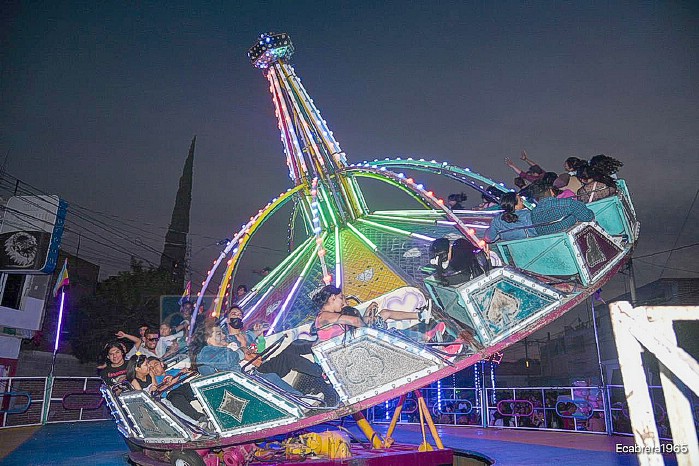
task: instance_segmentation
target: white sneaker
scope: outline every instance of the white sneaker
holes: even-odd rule
[[[309,405],[316,406],[323,405],[325,396],[322,392],[317,394],[311,395],[307,395],[303,396],[303,399],[306,400]]]

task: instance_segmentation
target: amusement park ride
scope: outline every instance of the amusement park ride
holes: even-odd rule
[[[220,253],[202,286],[195,309],[199,308],[205,291],[225,267],[216,297],[214,314],[220,314],[224,297],[250,241],[266,221],[287,203],[304,223],[309,236],[251,290],[241,303],[245,322],[269,321],[266,357],[310,331],[318,310],[312,299],[322,286],[332,284],[356,300],[356,308],[366,316],[373,301],[382,309],[413,312],[428,310],[421,319],[385,320],[385,326],[358,328],[313,345],[312,352],[337,396],[314,402],[271,385],[253,372],[223,372],[194,377],[189,383],[209,422],[205,430],[167,404],[142,391],[103,391],[121,432],[132,449],[131,460],[139,464],[172,464],[241,465],[254,454],[255,443],[353,414],[376,451],[405,451],[375,435],[360,411],[413,391],[488,358],[559,317],[606,283],[626,263],[637,240],[639,228],[625,181],[618,180],[619,194],[587,204],[595,214],[594,222],[579,223],[565,232],[487,245],[482,236],[499,210],[451,210],[439,196],[405,172],[435,174],[464,184],[484,194],[490,186],[502,193],[510,191],[505,186],[469,170],[444,162],[408,159],[389,159],[350,163],[289,62],[294,49],[288,34],[263,33],[248,54],[253,65],[262,70],[268,81],[292,185],[253,216]],[[359,183],[362,178],[377,180],[412,196],[424,209],[370,211]],[[448,464],[438,451],[423,451],[419,464]],[[335,441],[317,436],[315,443]],[[467,261],[479,265],[466,270]]]

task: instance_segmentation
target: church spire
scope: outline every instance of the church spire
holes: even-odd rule
[[[193,165],[196,136],[193,137],[189,151],[179,182],[179,186],[169,228],[165,238],[165,241],[160,267],[172,273],[173,283],[184,286],[187,243],[187,236],[189,231]]]

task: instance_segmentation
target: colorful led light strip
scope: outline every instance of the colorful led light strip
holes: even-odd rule
[[[196,307],[193,311],[192,316],[189,334],[190,338],[194,329],[198,310],[204,297],[205,292],[211,281],[216,270],[227,255],[233,251],[233,255],[239,252],[237,247],[239,242],[251,229],[262,216],[263,220],[266,216],[273,212],[293,195],[304,187],[304,185],[300,185],[281,194],[269,203],[254,216],[238,231],[213,263],[212,267],[207,273],[206,278],[202,285],[201,291],[197,293]],[[216,306],[215,313],[217,317],[220,313],[221,299],[225,293],[226,287],[232,271],[235,266],[235,262],[232,257],[228,264],[228,269],[224,275],[224,279],[220,285],[215,304]]]
[[[266,334],[267,335],[274,333],[274,329],[281,318],[285,313],[287,307],[291,300],[295,295],[298,288],[305,277],[314,261],[317,254],[321,246],[316,246],[315,250],[304,267],[300,275],[295,282],[291,290],[288,294],[281,308],[277,313],[274,320]]]
[[[294,267],[315,243],[315,237],[309,237],[306,241],[289,256],[278,266],[274,270],[285,270]],[[285,278],[285,274],[281,273],[277,277],[276,273],[272,283],[262,296],[249,311],[245,314],[244,319],[252,315],[273,289],[275,289],[281,280]],[[261,289],[263,285],[259,284],[257,286]],[[243,306],[248,303],[242,303]]]
[[[331,283],[333,277],[329,274],[325,259],[326,251],[323,244],[324,237],[321,237],[321,229],[318,223],[318,212],[322,216],[322,209],[318,201],[318,178],[314,178],[312,181],[311,193],[312,197],[311,207],[315,206],[313,222],[314,222],[314,229],[317,247],[317,251],[316,252],[320,261],[323,274],[323,282],[327,285]],[[327,220],[325,223],[327,229]]]
[[[449,209],[445,207],[443,199],[437,198],[432,191],[425,190],[422,184],[418,184],[411,178],[406,178],[404,174],[400,173],[396,174],[387,170],[382,171],[374,167],[363,167],[361,168],[352,168],[345,171],[364,172],[372,172],[377,176],[385,177],[403,185],[408,189],[416,193],[427,201],[433,207],[442,210],[445,216],[450,220],[455,222],[455,227],[475,246],[484,249],[487,247],[486,243],[475,235],[475,231],[463,224],[459,218]]]
[[[404,236],[408,236],[414,238],[419,239],[430,242],[434,241],[436,239],[431,237],[424,235],[403,230],[393,227],[386,225],[381,224],[364,219],[359,219],[360,222],[370,225],[376,228],[394,232]]]
[[[362,241],[374,251],[378,251],[378,247],[364,235],[355,227],[352,224],[348,223],[347,225]]]

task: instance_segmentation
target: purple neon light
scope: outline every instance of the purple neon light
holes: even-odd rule
[[[278,313],[269,329],[266,334],[267,336],[272,334],[276,325],[285,311],[291,299],[295,294],[296,291],[305,276],[303,274],[298,277],[286,299],[283,304],[282,307]]]
[[[61,289],[61,299],[59,311],[59,315],[56,334],[54,350],[53,352],[55,356],[58,349],[60,337],[64,307],[65,291]]]

